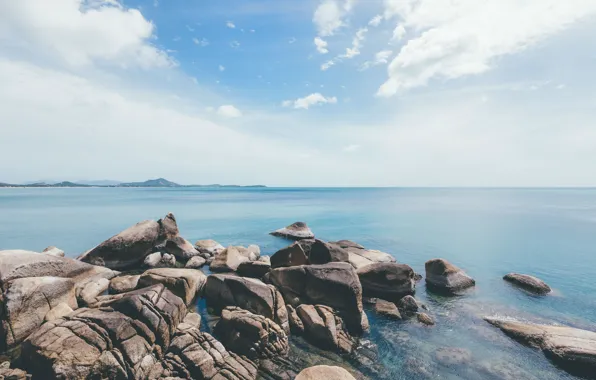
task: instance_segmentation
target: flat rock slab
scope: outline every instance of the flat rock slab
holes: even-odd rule
[[[201,294],[208,277],[201,270],[174,268],[149,269],[140,276],[137,287],[141,288],[157,284],[162,284],[176,295],[184,300],[187,306],[193,301],[198,294]]]
[[[511,283],[532,293],[540,295],[545,295],[551,292],[551,288],[543,281],[536,277],[529,275],[513,273],[509,273],[503,277],[504,280]]]
[[[388,263],[397,261],[390,254],[377,250],[370,250],[355,242],[348,240],[342,240],[329,243],[339,246],[344,249],[349,253],[349,261],[357,270],[365,266],[375,263],[383,262]]]
[[[277,230],[270,233],[271,235],[276,236],[297,240],[306,239],[313,239],[315,235],[310,229],[304,222],[296,222],[288,226]]]
[[[486,321],[502,330],[505,334],[526,345],[541,349],[547,357],[571,374],[591,379],[596,379],[596,332],[573,328],[573,327],[530,324],[487,317]]]

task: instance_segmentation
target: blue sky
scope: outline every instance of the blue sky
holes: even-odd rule
[[[290,186],[596,186],[596,75],[592,72],[596,59],[596,3],[592,0],[287,0],[22,0],[0,2],[0,181],[16,182],[40,179],[96,179],[139,180],[162,177],[183,183],[224,183]]]

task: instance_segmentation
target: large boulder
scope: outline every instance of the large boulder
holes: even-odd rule
[[[257,278],[261,278],[271,270],[271,265],[269,260],[260,260],[268,256],[265,256],[256,261],[250,261],[242,262],[238,267],[236,271],[238,275],[245,277]]]
[[[298,307],[296,311],[304,326],[304,334],[306,339],[313,344],[323,349],[334,351],[341,353],[348,354],[352,353],[358,343],[348,332],[343,320],[332,308],[322,305],[307,305],[303,304]]]
[[[329,380],[356,380],[348,371],[340,367],[321,365],[310,367],[305,369],[299,373],[295,380],[322,380],[320,379]]]
[[[207,256],[211,257],[218,253],[226,248],[216,241],[211,239],[205,240],[200,240],[195,243],[195,249]]]
[[[138,282],[140,278],[140,275],[123,275],[121,276],[115,277],[111,279],[109,284],[108,291],[111,294],[117,294],[126,293],[131,291],[137,288]]]
[[[266,284],[259,280],[250,278],[245,278],[231,275],[217,274],[208,276],[204,294],[209,306],[219,311],[229,306],[236,306],[252,313],[261,315],[272,320],[280,325],[285,332],[289,333],[288,316],[284,300],[280,293],[274,286]]]
[[[324,264],[332,262],[349,262],[349,253],[338,245],[331,243],[327,243],[320,240],[316,239],[312,245],[310,245],[310,251],[308,257],[310,264]]]
[[[216,253],[213,260],[210,265],[210,269],[215,272],[231,272],[236,271],[239,265],[244,262],[255,261],[260,257],[260,248],[255,245],[251,245],[247,248],[240,246],[230,246],[223,250]]]
[[[540,295],[545,295],[551,292],[551,289],[545,282],[538,278],[533,276],[522,274],[513,273],[509,273],[503,277],[504,280],[509,282],[532,293]]]
[[[302,304],[316,305],[317,304],[330,306],[341,314],[350,332],[354,334],[360,334],[368,329],[368,321],[363,311],[362,300],[362,288],[356,272],[349,263],[330,263],[323,265],[306,265],[273,269],[266,277],[269,282],[277,287],[283,295],[286,302],[292,306],[297,307]]]
[[[521,343],[536,348],[541,349],[546,356],[562,368],[574,375],[591,379],[596,379],[596,332],[562,326],[530,324],[494,318],[485,318],[486,321],[502,330],[507,335]]]
[[[159,221],[147,220],[130,227],[100,244],[94,248],[81,255],[79,259],[85,262],[118,270],[133,268],[142,264],[144,259],[148,254],[152,253],[155,247],[165,244],[167,240],[175,238],[178,234],[178,229],[175,218],[171,213]]]
[[[383,262],[388,263],[397,261],[390,254],[377,250],[370,250],[357,243],[347,240],[342,240],[330,243],[341,247],[349,253],[349,261],[357,270],[370,264]]]
[[[198,269],[205,265],[207,261],[206,259],[200,256],[195,256],[186,262],[185,267],[185,268],[192,269]]]
[[[450,294],[457,294],[457,293],[475,285],[475,280],[470,277],[462,270],[444,259],[433,259],[425,262],[426,278],[426,284],[429,289],[443,293]]]
[[[187,240],[179,236],[177,236],[167,240],[164,247],[164,251],[172,255],[184,262],[195,256],[200,256],[205,257],[205,254],[200,252]]]
[[[288,337],[281,327],[270,319],[236,307],[226,307],[221,314],[221,318],[217,323],[214,330],[215,335],[225,347],[232,351],[245,356],[252,360],[268,358],[272,358],[280,356],[287,356],[289,350]]]
[[[415,290],[414,270],[406,264],[388,263],[376,263],[360,268],[357,272],[363,291],[365,297],[376,297],[391,301],[396,302],[404,296],[413,294]]]
[[[286,267],[302,265],[308,264],[308,258],[300,242],[296,242],[286,247],[281,249],[271,256],[271,264],[272,268]]]
[[[92,304],[95,302],[96,298],[106,292],[109,288],[110,280],[103,278],[96,278],[87,282],[80,290],[77,295],[77,299],[80,306],[84,306]]]
[[[388,318],[397,320],[402,319],[401,314],[395,303],[379,299],[374,305],[374,309],[377,314],[384,316]]]
[[[137,287],[142,288],[157,284],[162,284],[177,296],[183,299],[187,306],[199,295],[202,294],[203,289],[207,280],[207,276],[202,271],[193,269],[171,268],[159,268],[147,270],[140,276]]]
[[[303,222],[296,222],[288,226],[277,230],[270,233],[271,235],[276,236],[297,240],[306,239],[314,239],[314,234],[307,225]]]
[[[161,285],[139,290],[124,295],[106,296],[101,308],[81,308],[62,318],[47,322],[31,335],[22,345],[21,360],[24,368],[36,378],[45,379],[135,379],[146,378],[152,366],[159,361],[161,353],[167,349],[179,323],[186,314],[186,308],[183,301]]]

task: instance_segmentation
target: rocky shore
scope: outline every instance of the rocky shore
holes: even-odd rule
[[[157,221],[143,221],[110,238],[74,259],[65,257],[62,250],[52,246],[42,252],[13,250],[0,252],[0,350],[9,360],[0,365],[0,379],[215,379],[219,380],[300,379],[354,380],[382,374],[375,342],[368,339],[370,327],[364,304],[370,304],[374,316],[395,324],[396,339],[407,339],[399,330],[399,320],[410,320],[422,329],[430,331],[441,323],[439,316],[416,298],[416,284],[420,277],[408,264],[399,263],[388,253],[370,249],[349,240],[329,242],[318,239],[305,223],[299,222],[272,232],[276,236],[296,241],[269,256],[263,255],[259,246],[223,246],[214,240],[201,240],[193,244],[180,235],[175,215],[169,214]],[[587,378],[596,378],[596,333],[567,327],[533,325],[487,318],[486,328],[492,325],[523,344],[540,349],[557,365],[571,373]],[[425,263],[427,289],[443,296],[462,296],[475,287],[476,281],[461,269],[446,260],[438,258]],[[320,350],[356,363],[361,371],[328,363],[312,363],[295,354],[292,342],[304,342]],[[550,287],[534,276],[511,274],[504,278],[524,289],[543,296],[550,292]],[[469,360],[470,353],[457,348],[444,348],[436,352],[435,360],[454,366]],[[210,317],[197,313],[196,302],[205,302]],[[423,371],[416,358],[406,358],[405,365]]]

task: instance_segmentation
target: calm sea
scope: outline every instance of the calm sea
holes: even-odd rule
[[[270,236],[268,232],[296,221],[305,221],[320,238],[328,240],[350,239],[370,248],[390,252],[399,262],[408,264],[423,275],[425,260],[440,257],[445,258],[462,268],[477,281],[476,289],[465,297],[443,298],[426,291],[423,281],[418,284],[416,297],[428,305],[437,322],[436,327],[426,328],[413,321],[397,322],[380,319],[369,313],[372,326],[370,339],[378,345],[380,363],[385,366],[385,372],[370,377],[397,379],[573,379],[549,363],[541,353],[514,343],[481,320],[482,316],[497,315],[531,321],[561,323],[596,331],[596,189],[294,189],[290,188],[228,189],[187,188],[177,189],[140,189],[94,188],[32,189],[0,189],[0,249],[25,249],[39,251],[53,244],[74,257],[138,221],[159,218],[172,211],[176,216],[182,235],[190,241],[211,238],[225,244],[259,244],[264,254],[270,254],[287,245],[286,241]],[[509,272],[534,274],[550,284],[555,293],[546,297],[531,296],[504,283],[501,276]],[[455,347],[467,350],[458,364],[437,358],[437,350],[444,347]]]

